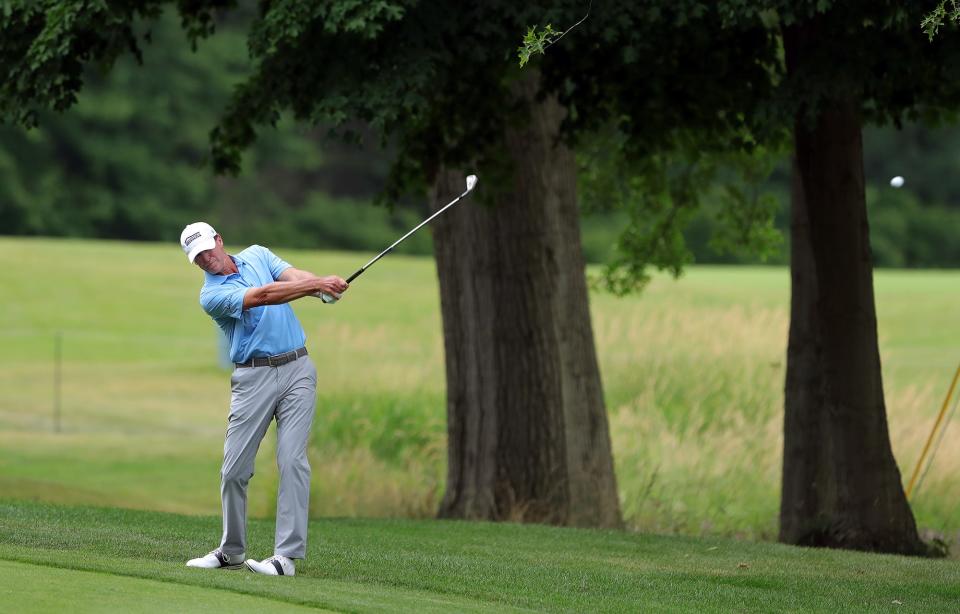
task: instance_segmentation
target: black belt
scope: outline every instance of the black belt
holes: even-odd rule
[[[276,367],[293,361],[308,354],[306,347],[302,347],[296,350],[274,356],[253,358],[245,363],[235,363],[235,367],[239,368],[252,367],[262,367],[267,366]]]

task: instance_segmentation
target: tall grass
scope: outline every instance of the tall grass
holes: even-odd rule
[[[7,297],[0,339],[0,492],[7,496],[213,514],[219,513],[218,471],[229,396],[227,373],[218,367],[216,331],[197,303],[201,273],[187,264],[175,245],[6,239],[0,241]],[[766,538],[775,536],[781,464],[783,391],[790,279],[784,268],[695,267],[679,281],[657,277],[643,295],[619,299],[602,293],[591,295],[593,323],[605,392],[622,506],[627,523],[637,530]],[[336,307],[305,300],[295,303],[319,374],[319,397],[310,452],[313,474],[312,515],[430,516],[442,497],[446,468],[444,369],[438,294],[433,263],[428,259],[392,256],[358,280]],[[960,272],[878,271],[876,281],[880,341],[891,440],[904,480],[909,478],[958,362]],[[960,529],[960,425],[950,424],[931,470],[912,502],[920,526],[952,538]],[[272,433],[261,449],[249,499],[252,515],[273,515],[276,479]],[[366,260],[362,254],[277,250],[297,266],[319,273],[349,273]],[[57,330],[64,337],[63,433],[52,434],[52,343]]]
[[[611,306],[611,297],[596,297],[594,313],[597,342],[607,389],[618,478],[626,517],[636,527],[687,533],[719,533],[765,538],[776,536],[782,449],[782,414],[787,330],[789,322],[787,276],[783,269],[738,269],[702,267],[676,283],[659,279],[641,299]],[[890,437],[905,482],[909,478],[959,359],[960,324],[949,315],[960,298],[957,273],[880,271],[876,278],[881,346]],[[960,490],[956,470],[960,465],[960,425],[948,430],[924,484],[911,501],[920,526],[954,539],[960,526],[960,510],[955,506]]]

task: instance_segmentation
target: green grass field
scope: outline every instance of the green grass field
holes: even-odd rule
[[[953,611],[960,600],[960,566],[950,561],[808,549],[716,538],[697,538],[503,524],[411,520],[329,519],[311,521],[308,554],[294,578],[262,577],[246,571],[197,570],[184,568],[185,557],[206,552],[220,528],[219,518],[100,508],[54,506],[19,502],[0,502],[0,599],[5,611],[138,612],[255,610],[300,611],[304,606],[338,611],[495,612],[527,611],[644,612],[818,611],[822,612]],[[272,548],[272,522],[258,519],[250,523],[250,556],[266,556]]]
[[[229,397],[228,373],[219,367],[215,327],[197,305],[201,271],[188,265],[176,245],[3,238],[0,243],[6,297],[0,331],[0,495],[10,498],[211,515],[219,514],[218,472]],[[775,536],[779,492],[784,364],[790,282],[785,268],[694,267],[679,281],[658,277],[641,296],[622,298],[593,293],[591,302],[624,515],[630,527],[645,532],[769,539]],[[312,516],[429,517],[442,496],[446,462],[443,354],[435,270],[431,260],[391,255],[363,276],[336,307],[305,299],[296,303],[321,380],[311,453],[313,471]],[[879,271],[876,277],[879,328],[891,438],[904,480],[908,479],[960,359],[960,271]],[[955,541],[960,530],[960,426],[951,423],[933,466],[912,503],[922,529]],[[250,513],[265,519],[273,514],[276,480],[271,435],[264,441],[251,487]],[[277,252],[297,266],[320,274],[352,272],[368,255],[281,250]],[[54,336],[63,338],[62,430],[53,433]],[[215,534],[190,546],[209,550]]]

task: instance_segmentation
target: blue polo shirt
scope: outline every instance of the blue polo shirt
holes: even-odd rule
[[[262,286],[276,281],[284,270],[291,266],[266,248],[258,245],[253,245],[231,257],[238,267],[238,273],[222,276],[205,272],[205,282],[200,293],[200,303],[205,312],[212,317],[225,333],[229,343],[231,360],[236,363],[246,362],[253,357],[265,357],[284,353],[303,347],[306,339],[303,329],[289,304],[261,306],[243,310],[243,297],[249,289]]]

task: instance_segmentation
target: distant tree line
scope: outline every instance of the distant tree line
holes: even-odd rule
[[[144,47],[142,68],[129,56],[120,57],[108,75],[92,67],[76,107],[68,114],[44,112],[38,129],[30,132],[0,124],[0,233],[8,235],[33,235],[171,241],[187,219],[209,218],[235,243],[258,241],[291,247],[357,250],[378,250],[425,213],[426,205],[413,199],[388,207],[371,207],[385,186],[394,150],[369,130],[357,129],[362,145],[326,138],[323,129],[310,129],[282,120],[275,129],[264,129],[245,161],[244,173],[235,178],[214,178],[207,165],[209,130],[223,110],[234,86],[251,70],[246,48],[247,15],[222,17],[217,36],[201,41],[202,53],[192,52],[176,19],[170,14],[151,25],[152,43]],[[959,267],[960,259],[960,129],[952,126],[930,127],[917,123],[866,129],[864,152],[874,260],[879,267]],[[771,195],[776,201],[775,225],[784,240],[761,258],[752,251],[733,251],[715,241],[721,206],[715,194],[707,193],[682,232],[691,262],[787,264],[789,257],[789,170],[784,152],[773,152],[774,173],[756,185],[743,187]],[[588,263],[610,261],[625,217],[581,193],[583,251]],[[433,252],[429,236],[414,236],[400,248],[420,255]],[[887,184],[894,175],[906,176],[906,185],[898,191]],[[581,158],[581,166],[597,163],[593,159]]]
[[[209,166],[209,131],[223,111],[233,87],[249,72],[244,16],[223,15],[217,36],[201,42],[200,52],[193,52],[172,11],[151,25],[151,42],[142,48],[142,67],[130,56],[120,56],[108,74],[95,66],[84,71],[86,83],[71,113],[41,112],[37,129],[29,131],[0,123],[0,234],[174,241],[185,223],[206,218],[233,243],[265,243],[279,246],[328,249],[381,249],[419,220],[426,203],[404,203],[392,209],[369,206],[383,189],[391,155],[369,131],[357,130],[365,139],[362,145],[324,138],[324,131],[281,121],[276,128],[265,128],[245,162],[245,172],[236,177],[215,177]],[[421,235],[410,238],[400,249],[416,253],[431,252],[429,236]]]

